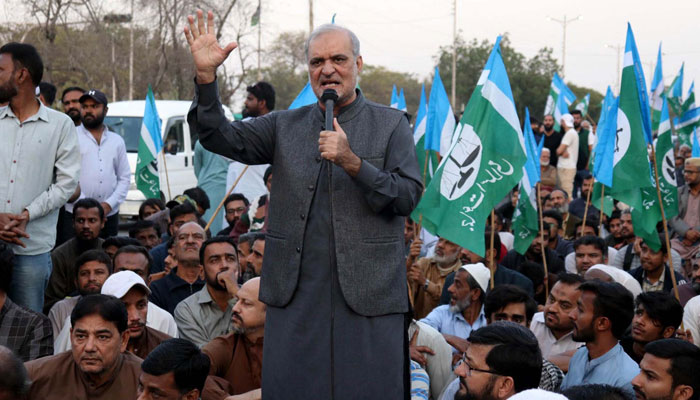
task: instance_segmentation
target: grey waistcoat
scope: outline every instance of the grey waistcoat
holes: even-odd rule
[[[357,313],[368,316],[405,312],[408,304],[404,261],[404,217],[410,213],[417,203],[422,187],[411,130],[403,112],[367,101],[358,90],[358,98],[350,105],[341,110],[337,118],[348,139],[352,151],[364,161],[358,177],[351,177],[340,167],[332,165],[332,216],[339,283],[348,305]],[[188,115],[189,129],[197,129],[204,148],[247,164],[273,164],[273,182],[268,215],[269,219],[262,273],[260,299],[270,306],[282,307],[289,303],[297,287],[306,221],[322,161],[318,149],[319,132],[323,129],[323,116],[317,104],[294,110],[270,113],[262,117],[232,123],[224,117],[218,97],[216,83],[197,86],[193,105]]]

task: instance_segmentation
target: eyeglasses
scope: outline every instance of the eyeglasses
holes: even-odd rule
[[[459,367],[460,365],[464,365],[466,368],[466,375],[469,377],[473,376],[472,375],[472,371],[487,373],[497,375],[502,375],[497,372],[492,370],[488,370],[475,368],[469,365],[466,358],[466,354],[463,354],[462,358],[460,360],[455,367],[455,369]]]

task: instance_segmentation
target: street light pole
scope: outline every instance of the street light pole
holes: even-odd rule
[[[550,20],[558,23],[562,26],[563,30],[562,53],[562,64],[561,77],[564,78],[565,76],[566,48],[566,37],[567,25],[572,22],[579,20],[582,20],[582,16],[580,15],[576,17],[568,20],[566,15],[564,15],[563,19],[558,19],[551,17],[546,17]]]
[[[623,49],[623,46],[618,44],[619,45],[614,45],[606,44],[605,47],[608,48],[615,50],[617,53],[617,61],[616,80],[616,84],[617,92],[619,95],[620,87],[620,80],[621,72],[620,67],[621,57],[621,53]]]
[[[453,5],[453,38],[452,61],[452,85],[451,90],[452,104],[453,112],[457,112],[456,95],[456,75],[457,39],[457,0],[454,0]]]

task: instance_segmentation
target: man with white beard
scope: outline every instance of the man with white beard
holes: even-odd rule
[[[434,255],[430,257],[426,257],[419,259],[411,265],[408,271],[408,278],[410,285],[416,319],[420,319],[426,316],[438,305],[445,281],[446,276],[459,268],[462,265],[458,258],[461,248],[460,246],[446,239],[440,238],[436,246]],[[411,245],[411,255],[420,253],[422,242],[418,240]]]
[[[472,331],[487,325],[483,307],[483,303],[490,278],[490,270],[481,263],[463,265],[457,270],[454,281],[448,289],[451,303],[437,307],[426,317],[420,320],[442,333],[448,343],[459,352],[464,352],[466,348],[466,340]]]

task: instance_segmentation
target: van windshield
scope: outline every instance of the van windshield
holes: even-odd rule
[[[106,116],[104,122],[110,130],[120,135],[123,139],[126,146],[127,152],[138,152],[138,147],[143,117]]]

